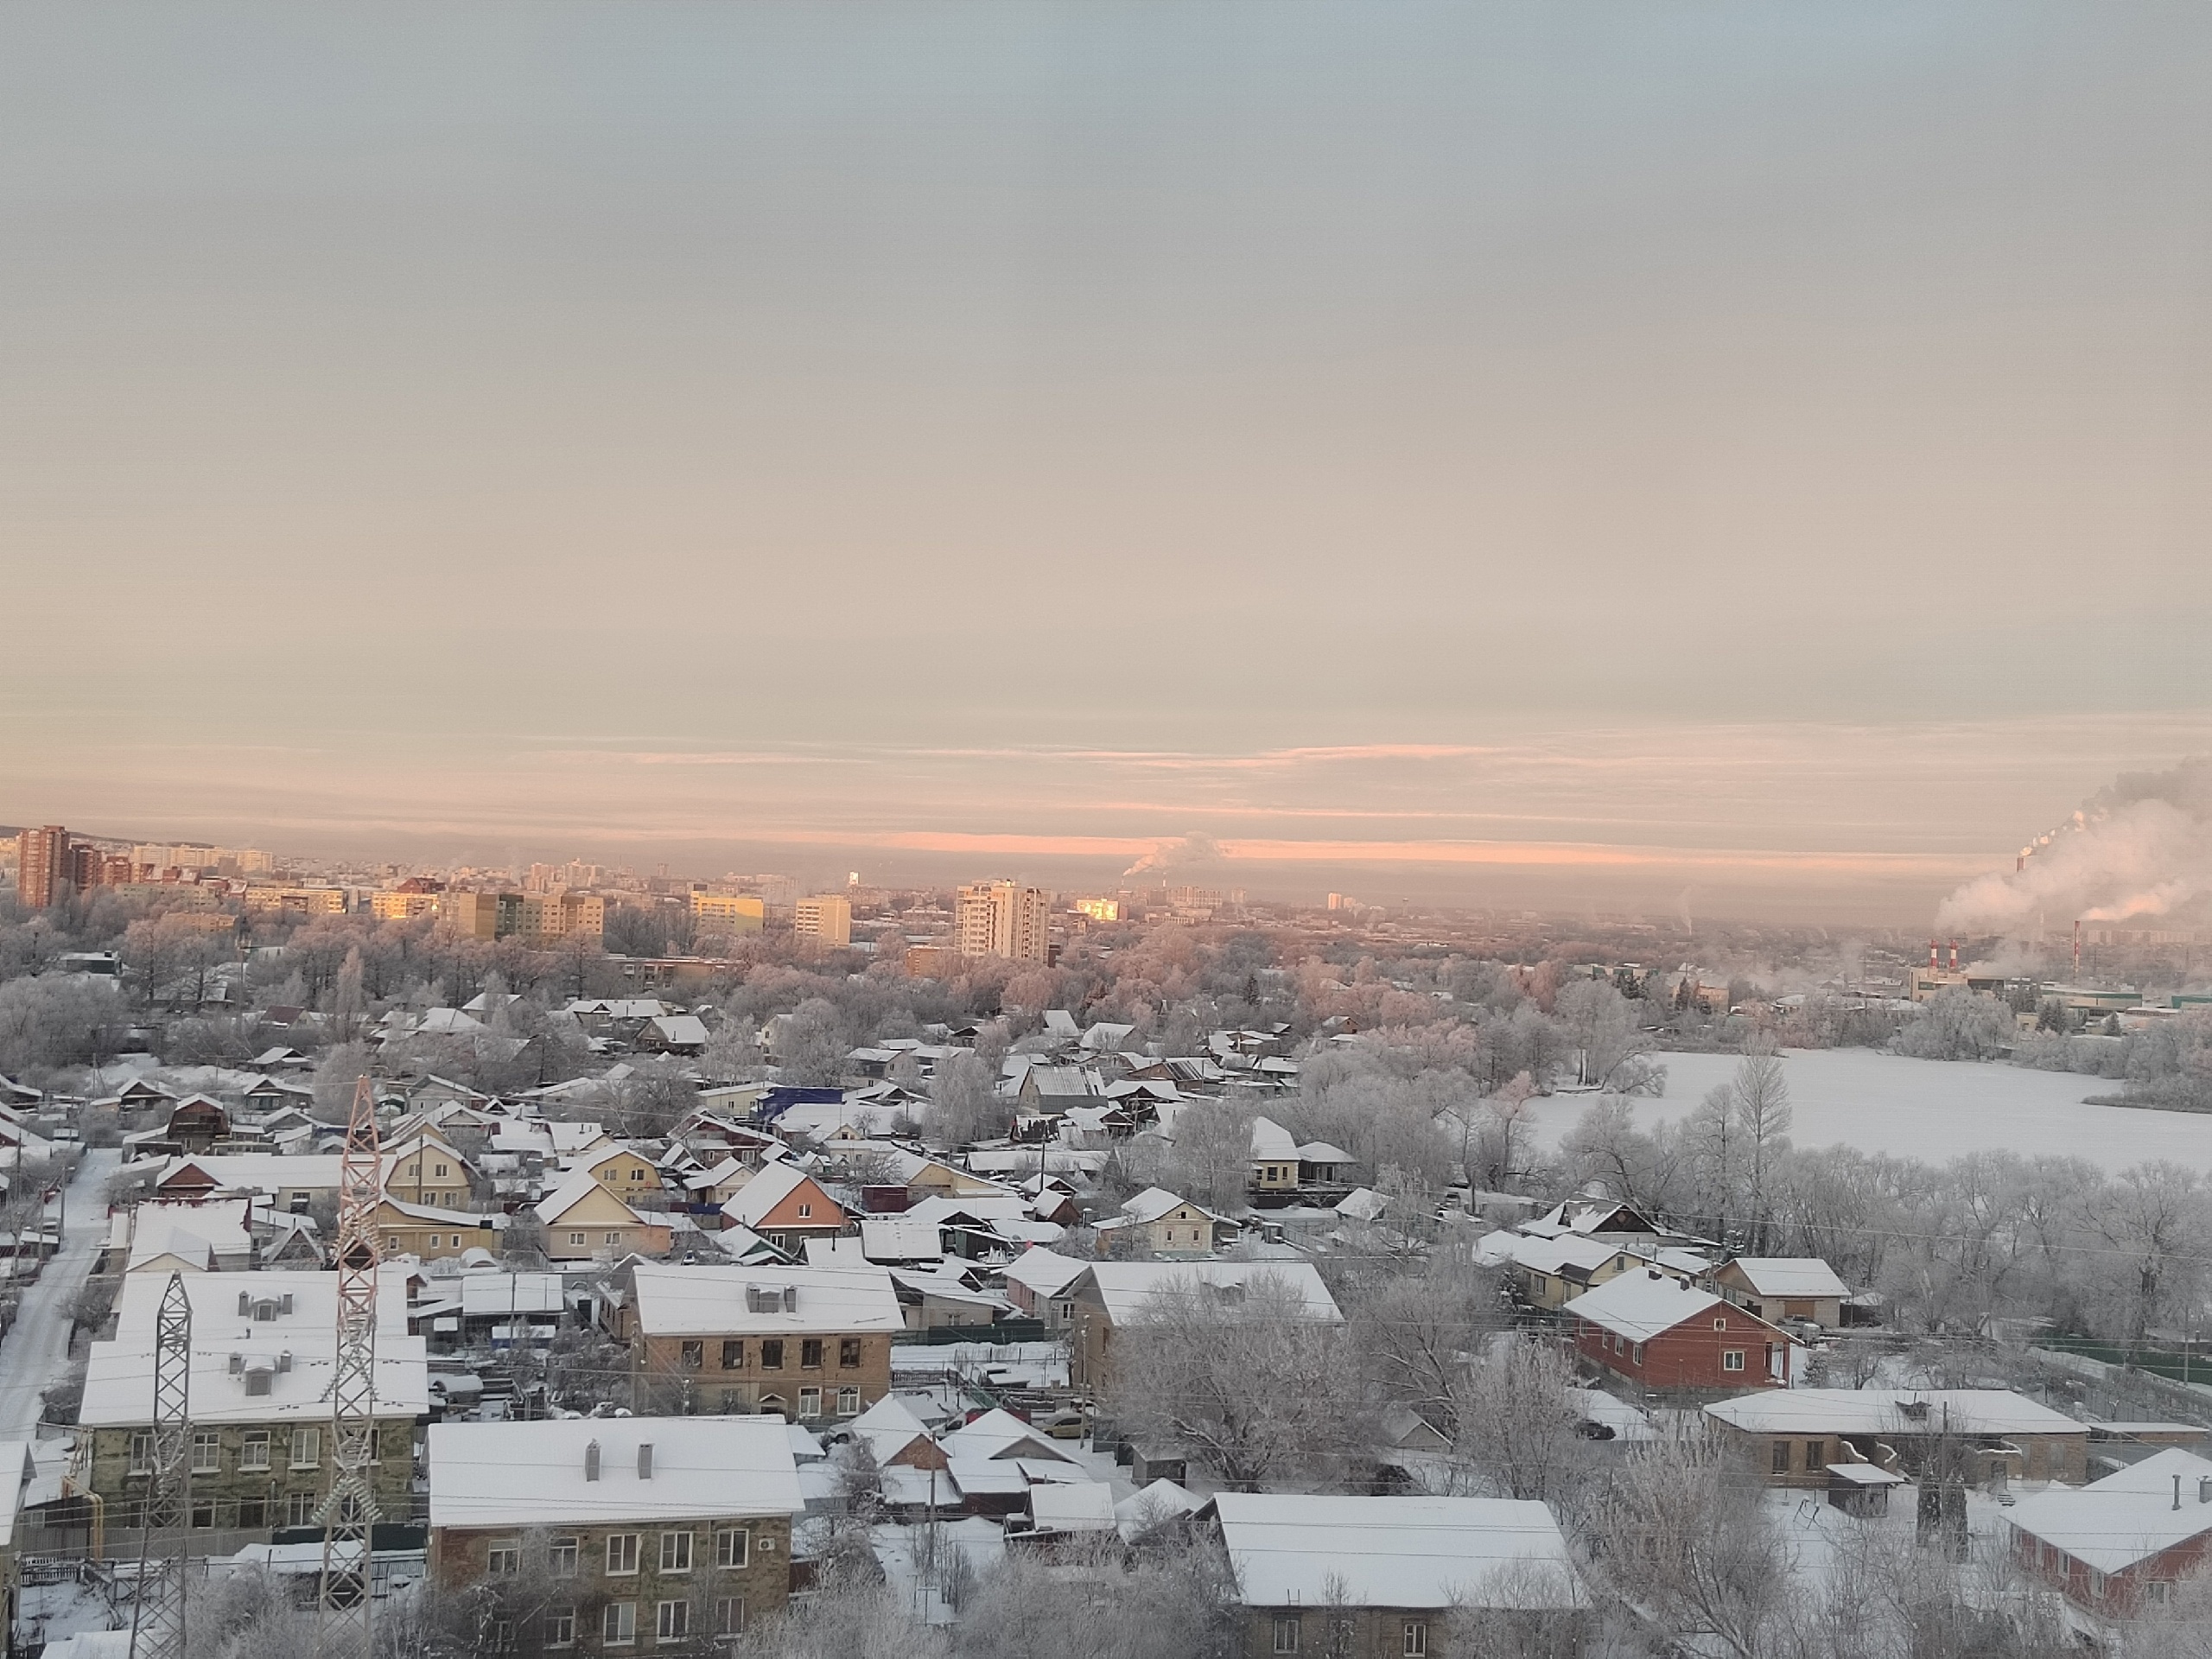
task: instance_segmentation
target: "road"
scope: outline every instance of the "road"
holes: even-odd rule
[[[41,1417],[42,1391],[67,1370],[73,1306],[97,1261],[109,1230],[105,1198],[108,1181],[120,1165],[119,1151],[88,1150],[68,1191],[67,1220],[60,1252],[47,1263],[41,1276],[24,1291],[16,1321],[0,1342],[0,1439],[32,1439]]]

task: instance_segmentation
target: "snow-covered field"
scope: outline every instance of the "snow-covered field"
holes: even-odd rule
[[[2089,1105],[2084,1096],[2119,1091],[2112,1080],[1995,1065],[1921,1061],[1859,1048],[1788,1052],[1784,1065],[1794,1113],[1791,1139],[1803,1147],[1844,1144],[1861,1149],[1938,1161],[1975,1150],[2005,1149],[2025,1155],[2076,1154],[2113,1171],[2151,1159],[2169,1159],[2202,1171],[2212,1170],[2212,1116]],[[1631,1102],[1636,1118],[1645,1124],[1673,1120],[1692,1110],[1711,1088],[1728,1079],[1739,1062],[1733,1055],[1669,1054],[1662,1057],[1669,1076],[1664,1098]],[[1589,1096],[1567,1095],[1530,1102],[1542,1135],[1554,1141],[1592,1103]]]

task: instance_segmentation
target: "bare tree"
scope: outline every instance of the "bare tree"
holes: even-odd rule
[[[1230,1659],[1239,1649],[1236,1606],[1225,1555],[1204,1548],[1132,1554],[1111,1535],[1089,1546],[1063,1546],[1051,1558],[1013,1552],[982,1581],[963,1611],[956,1643],[957,1659]]]

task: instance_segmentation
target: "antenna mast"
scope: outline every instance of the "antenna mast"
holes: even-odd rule
[[[383,1192],[383,1169],[372,1084],[365,1076],[357,1083],[340,1166],[338,1218],[336,1337],[332,1394],[333,1484],[317,1517],[325,1530],[316,1654],[328,1659],[370,1659],[372,1628],[372,1547],[376,1513],[373,1484],[376,1305],[378,1282],[378,1237],[372,1223]]]
[[[187,1558],[190,1509],[190,1438],[188,1401],[192,1310],[181,1274],[173,1271],[157,1313],[150,1468],[141,1516],[140,1560],[129,1649],[130,1659],[182,1659],[185,1649]]]

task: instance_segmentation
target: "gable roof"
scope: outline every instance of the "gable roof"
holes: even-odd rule
[[[534,1207],[533,1212],[541,1223],[551,1226],[595,1193],[618,1206],[633,1223],[652,1224],[649,1218],[626,1203],[609,1184],[601,1181],[587,1169],[571,1173],[563,1182]]]
[[[1342,1324],[1344,1316],[1311,1262],[1267,1261],[1248,1262],[1202,1261],[1184,1262],[1095,1262],[1071,1284],[1077,1291],[1093,1286],[1109,1317],[1117,1324],[1141,1315],[1150,1297],[1163,1287],[1203,1284],[1223,1287],[1242,1287],[1255,1277],[1267,1276],[1287,1284],[1299,1295],[1307,1317],[1326,1323]]]
[[[1444,1608],[1456,1605],[1528,1610],[1570,1610],[1588,1604],[1557,1522],[1542,1502],[1427,1496],[1377,1497],[1219,1493],[1211,1500],[1246,1606],[1313,1605],[1325,1583],[1339,1586],[1351,1605],[1397,1609]]]
[[[1008,1283],[1018,1283],[1032,1292],[1048,1297],[1054,1296],[1095,1263],[1062,1255],[1039,1245],[1027,1249],[1007,1266],[1002,1275]]]
[[[1846,1299],[1852,1294],[1830,1266],[1821,1258],[1769,1258],[1738,1257],[1728,1265],[1740,1272],[1755,1293],[1764,1297],[1828,1299]]]
[[[888,1272],[879,1268],[679,1266],[639,1263],[632,1270],[639,1330],[648,1336],[832,1332],[844,1333],[902,1331],[905,1321]],[[755,1308],[747,1291],[752,1288],[794,1291],[791,1307]]]
[[[1270,1119],[1262,1116],[1254,1118],[1251,1128],[1250,1156],[1253,1160],[1272,1160],[1294,1162],[1300,1158],[1298,1144],[1290,1132]]]
[[[808,1173],[784,1159],[771,1159],[722,1208],[722,1213],[741,1224],[757,1227],[777,1206],[801,1187],[811,1184],[840,1216],[842,1211]]]
[[[1688,1321],[1719,1309],[1726,1317],[1744,1319],[1770,1331],[1777,1327],[1715,1294],[1653,1269],[1624,1274],[1566,1303],[1562,1311],[1638,1343],[1648,1341]]]
[[[1750,1394],[1706,1406],[1706,1414],[1736,1428],[1752,1433],[1906,1434],[1923,1433],[1976,1435],[2088,1434],[2088,1426],[2011,1391],[1986,1389],[1947,1390],[1794,1389]]]
[[[779,1415],[760,1416],[595,1419],[435,1424],[429,1431],[429,1522],[433,1527],[474,1528],[709,1519],[726,1516],[798,1515],[804,1508],[787,1425]],[[587,1475],[587,1453],[598,1446],[597,1478]],[[641,1472],[640,1446],[650,1447],[650,1476]]]
[[[2212,1503],[2199,1496],[2212,1478],[2212,1462],[2178,1448],[2168,1449],[2077,1490],[2053,1489],[2022,1499],[2006,1518],[2016,1530],[2053,1546],[2097,1571],[2113,1573],[2212,1530]]]

